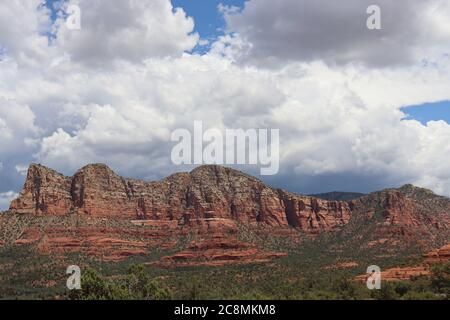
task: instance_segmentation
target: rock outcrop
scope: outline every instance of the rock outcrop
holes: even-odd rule
[[[218,237],[219,238],[211,238],[206,241],[197,242],[190,245],[187,249],[172,255],[163,257],[160,261],[151,264],[155,265],[167,267],[205,266],[222,266],[230,264],[240,264],[261,263],[270,261],[270,260],[287,256],[287,254],[281,252],[263,251],[254,246],[247,243]]]
[[[27,176],[23,190],[19,198],[13,201],[11,205],[13,209],[17,208],[20,213],[39,214],[62,215],[68,214],[72,207],[72,199],[70,191],[71,187],[71,179],[64,176],[51,169],[38,165],[31,165],[28,170]]]
[[[440,248],[435,249],[423,255],[423,261],[420,265],[414,266],[398,267],[386,269],[381,272],[381,278],[385,281],[390,281],[409,280],[414,277],[430,276],[431,272],[431,267],[438,264],[445,264],[450,262],[450,243]],[[369,275],[361,275],[356,277],[356,280],[361,281],[366,281],[368,276]]]
[[[381,271],[381,281],[405,281],[410,280],[415,277],[428,276],[430,275],[430,271],[428,267],[424,266],[414,266],[410,267],[397,267],[391,268]],[[368,274],[366,275],[360,275],[355,277],[355,281],[366,282],[369,276]]]
[[[347,201],[334,201],[294,194],[284,190],[271,188],[255,178],[233,169],[211,165],[199,167],[189,173],[176,173],[160,181],[148,182],[120,177],[104,164],[89,165],[81,169],[72,177],[67,177],[41,165],[30,165],[24,187],[18,198],[11,203],[10,213],[0,218],[0,246],[15,244],[34,246],[38,252],[53,254],[80,253],[111,261],[117,261],[132,255],[144,255],[161,248],[173,249],[177,252],[160,260],[160,265],[222,265],[232,263],[263,262],[286,255],[284,251],[266,245],[274,238],[295,247],[305,238],[313,238],[324,233],[332,237],[331,249],[340,252],[349,248],[360,252],[369,250],[379,255],[392,256],[401,250],[411,248],[420,254],[450,242],[450,200],[433,194],[431,191],[408,185],[398,189],[388,189]],[[428,261],[448,260],[448,247],[428,254]],[[180,247],[179,241],[193,236],[185,245]],[[354,267],[344,264],[337,268]]]
[[[384,270],[381,271],[381,279],[384,281],[394,281],[409,280],[415,277],[428,276],[431,274],[431,270],[432,266],[439,264],[443,264],[450,263],[450,243],[440,248],[435,249],[430,252],[423,255],[424,261],[420,265],[412,266],[395,267]],[[361,281],[365,282],[369,275],[360,275],[355,278],[357,281]]]
[[[235,170],[219,166],[202,166],[189,173],[178,173],[157,182],[148,182],[120,177],[106,166],[101,164],[89,165],[81,169],[72,177],[67,177],[40,165],[32,164],[29,169],[25,186],[18,199],[13,201],[10,208],[11,212],[44,215],[56,215],[79,214],[97,217],[120,217],[126,219],[161,220],[183,220],[188,221],[197,219],[214,218],[232,219],[246,223],[262,223],[272,226],[296,227],[310,233],[316,233],[333,229],[345,225],[349,220],[352,209],[352,202],[327,201],[312,197],[295,195],[285,191],[268,187],[259,180]]]
[[[430,252],[424,255],[425,260],[425,264],[429,265],[446,263],[450,262],[450,244],[448,244],[440,248],[433,250]]]
[[[399,189],[390,189],[368,195],[349,201],[328,201],[309,196],[298,195],[279,189],[270,188],[257,179],[238,171],[220,166],[208,165],[199,167],[189,173],[177,173],[157,182],[147,182],[139,180],[122,178],[105,165],[101,164],[88,165],[81,169],[72,177],[66,177],[41,165],[34,164],[29,167],[27,178],[23,190],[18,198],[11,203],[10,212],[43,215],[67,215],[72,214],[96,217],[112,217],[130,220],[178,220],[187,223],[200,219],[216,218],[229,219],[249,224],[261,223],[268,226],[285,227],[294,227],[310,234],[336,230],[348,224],[352,216],[363,215],[369,217],[380,214],[382,219],[379,230],[381,240],[384,227],[403,235],[422,233],[430,233],[430,228],[445,230],[450,229],[450,201],[446,198],[437,196],[426,190],[407,185]]]

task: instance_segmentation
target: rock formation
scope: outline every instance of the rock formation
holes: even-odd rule
[[[440,248],[433,250],[430,252],[424,255],[425,260],[425,264],[430,265],[450,262],[450,244],[448,244]]]
[[[335,228],[346,224],[350,218],[352,202],[327,201],[311,197],[295,195],[285,191],[267,187],[259,180],[235,170],[218,166],[202,166],[189,173],[178,173],[157,182],[148,182],[120,177],[105,165],[98,164],[85,166],[72,177],[66,177],[48,168],[35,164],[30,166],[24,187],[18,199],[13,201],[10,208],[11,212],[44,215],[56,215],[79,214],[97,217],[120,217],[126,219],[165,220],[186,220],[210,218],[226,218],[248,223],[261,222],[268,225],[279,226],[293,226],[312,233]]]
[[[411,186],[379,192],[350,201],[329,201],[307,196],[298,195],[279,189],[270,188],[257,179],[232,169],[213,165],[201,166],[189,173],[178,173],[156,182],[148,182],[120,177],[104,164],[88,165],[81,169],[72,177],[66,177],[41,165],[34,164],[30,166],[24,187],[18,199],[13,201],[10,208],[11,212],[41,215],[64,215],[73,214],[97,217],[116,217],[130,220],[134,219],[151,220],[183,220],[188,223],[192,219],[219,218],[230,219],[246,223],[262,223],[269,226],[286,227],[294,227],[311,234],[334,230],[347,224],[354,212],[362,212],[369,215],[377,213],[381,208],[384,221],[383,226],[399,226],[399,232],[424,225],[445,229],[450,229],[450,200],[435,195],[431,202],[440,211],[430,214],[429,204],[426,208],[417,197],[422,189]]]
[[[231,241],[220,238],[214,238],[209,241],[191,244],[187,249],[170,256],[165,256],[160,261],[151,264],[168,267],[193,266],[221,266],[231,264],[243,264],[267,262],[273,259],[279,258],[287,256],[287,254],[279,252],[262,251],[254,246],[247,243],[235,240]]]
[[[361,250],[382,249],[380,254],[394,255],[398,248],[416,246],[418,254],[450,242],[450,200],[436,195],[427,190],[408,185],[398,189],[388,189],[347,201],[331,201],[309,196],[297,195],[284,190],[271,188],[255,178],[233,169],[213,165],[201,166],[188,173],[176,173],[160,181],[148,182],[120,177],[104,164],[89,165],[81,169],[72,177],[67,177],[41,165],[33,164],[29,169],[24,187],[18,198],[11,203],[10,214],[0,219],[0,228],[4,231],[0,237],[0,245],[11,244],[34,245],[39,252],[59,254],[78,252],[108,260],[120,260],[130,255],[143,255],[153,248],[174,248],[180,239],[193,234],[196,238],[192,240],[176,254],[164,258],[161,264],[171,263],[185,265],[199,264],[216,265],[262,261],[284,256],[284,252],[260,251],[250,242],[246,243],[237,238],[241,228],[256,228],[256,238],[288,238],[291,244],[298,244],[302,235],[313,238],[323,234],[337,235],[348,242],[335,241],[335,250],[342,250],[351,245]],[[429,259],[440,259],[441,255],[435,252]],[[23,226],[19,226],[21,222],[30,220]]]
[[[396,267],[382,270],[381,275],[381,279],[384,281],[390,281],[409,280],[414,277],[429,276],[431,273],[431,266],[438,264],[445,264],[450,262],[450,243],[440,248],[435,249],[428,253],[423,255],[424,260],[422,264],[416,266]],[[365,282],[369,275],[360,275],[355,278],[357,281],[361,281]]]

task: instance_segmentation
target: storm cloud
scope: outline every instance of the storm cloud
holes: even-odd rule
[[[247,42],[247,53],[241,57],[244,61],[257,63],[261,66],[269,64],[282,64],[288,61],[308,61],[323,60],[330,64],[340,64],[357,63],[375,67],[406,65],[424,58],[423,48],[429,53],[444,42],[447,46],[450,41],[450,29],[448,23],[450,12],[450,4],[444,0],[380,0],[376,1],[366,0],[347,0],[343,1],[327,0],[285,0],[281,1],[261,0],[251,0],[246,2],[244,10],[224,10],[230,32],[235,32]],[[381,11],[381,30],[368,30],[366,22],[369,16],[367,9],[372,5],[377,5]]]

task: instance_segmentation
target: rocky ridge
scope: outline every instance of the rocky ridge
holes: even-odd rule
[[[109,218],[122,218],[128,220],[177,220],[187,224],[198,219],[228,219],[251,224],[260,223],[268,226],[285,227],[294,227],[306,233],[315,234],[341,228],[348,223],[352,215],[361,214],[370,216],[380,210],[384,220],[382,225],[403,227],[402,232],[409,228],[437,229],[446,230],[450,228],[450,199],[434,195],[431,191],[407,185],[399,189],[388,189],[348,201],[328,201],[309,196],[297,195],[284,190],[271,188],[259,180],[236,170],[220,166],[211,165],[201,166],[188,173],[176,173],[160,181],[148,182],[120,177],[104,164],[88,165],[76,172],[73,177],[67,177],[41,165],[33,164],[29,169],[24,187],[18,198],[11,203],[10,211],[14,213],[42,215],[66,215],[70,214]]]
[[[44,166],[33,164],[29,169],[25,185],[18,199],[12,201],[10,212],[43,215],[56,215],[79,214],[97,217],[117,217],[127,219],[160,220],[180,220],[189,221],[195,219],[218,218],[231,219],[247,223],[263,223],[270,226],[293,227],[312,233],[329,230],[345,225],[349,220],[353,204],[352,202],[327,201],[312,197],[296,195],[283,190],[270,188],[257,179],[235,170],[219,166],[202,166],[189,173],[178,173],[156,182],[148,182],[120,177],[105,165],[98,164],[85,166],[72,177],[66,177]]]
[[[72,178],[40,165],[32,164],[29,169],[24,187],[18,198],[11,203],[10,213],[0,219],[0,229],[4,230],[0,244],[33,245],[39,252],[60,255],[76,252],[111,261],[118,261],[134,255],[144,255],[156,248],[175,249],[175,253],[162,258],[159,265],[221,265],[233,263],[263,262],[287,255],[282,249],[273,250],[265,242],[275,239],[287,238],[290,246],[298,245],[302,236],[313,238],[324,234],[339,235],[341,239],[336,241],[336,251],[356,246],[362,250],[380,249],[382,254],[395,255],[397,248],[407,245],[418,245],[418,253],[437,248],[450,242],[450,200],[436,195],[427,190],[408,185],[398,189],[388,189],[347,201],[322,200],[315,197],[294,194],[284,190],[271,188],[256,178],[229,168],[211,165],[198,167],[189,173],[176,173],[160,181],[148,182],[120,177],[104,164],[89,165],[77,171]],[[248,229],[255,228],[256,232],[245,232],[246,240],[242,240],[242,226]],[[264,240],[262,246],[255,246],[252,236]],[[180,238],[192,237],[184,246],[179,246]]]

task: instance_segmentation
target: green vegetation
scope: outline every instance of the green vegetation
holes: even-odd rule
[[[92,269],[88,269],[84,271],[81,280],[81,290],[71,290],[68,295],[70,299],[83,300],[127,300],[131,299],[144,300],[167,300],[171,298],[170,291],[166,288],[162,287],[157,281],[151,279],[145,270],[144,265],[131,265],[127,275],[124,279],[120,278],[116,279],[103,279],[98,273]]]
[[[288,256],[263,264],[233,265],[218,267],[177,267],[165,268],[152,264],[165,256],[184,249],[191,242],[196,240],[193,233],[180,238],[167,240],[178,240],[176,246],[170,250],[159,247],[149,251],[147,255],[133,256],[118,262],[108,262],[72,252],[57,256],[38,254],[34,246],[16,245],[10,240],[0,250],[0,299],[212,299],[421,299],[450,299],[450,265],[434,266],[430,277],[419,277],[410,281],[382,282],[382,290],[368,290],[365,284],[352,280],[358,275],[364,274],[368,265],[376,264],[384,270],[393,266],[418,265],[418,248],[402,246],[403,242],[393,236],[390,243],[375,244],[368,250],[367,244],[377,240],[375,222],[383,220],[383,211],[379,207],[371,220],[360,215],[352,219],[346,228],[332,234],[324,234],[312,240],[302,236],[275,236],[261,228],[253,229],[244,225],[240,225],[239,240],[251,243],[263,250],[288,252]],[[0,220],[0,227],[13,226],[14,234],[3,235],[4,240],[18,238],[25,228],[36,224],[42,228],[49,225],[65,228],[86,225],[90,222],[73,218],[61,219],[42,217],[32,218],[25,216],[7,216]],[[82,291],[70,291],[66,290],[66,267],[74,264],[80,266],[82,273]],[[334,269],[329,267],[343,262],[357,262],[357,267],[345,270]],[[122,227],[121,221],[95,222],[105,227]],[[413,239],[410,243],[418,243]]]
[[[434,291],[439,293],[443,295],[443,296],[450,297],[450,263],[443,265],[436,265],[432,268],[431,285]]]
[[[0,282],[0,299],[181,299],[243,299],[250,300],[275,299],[449,299],[450,277],[450,264],[432,267],[432,276],[415,278],[410,281],[382,282],[381,290],[368,290],[365,284],[353,280],[355,276],[364,273],[363,268],[357,268],[349,270],[335,270],[324,268],[329,259],[321,261],[321,255],[315,260],[299,253],[267,264],[239,265],[215,267],[158,268],[144,263],[143,258],[127,260],[115,263],[99,261],[73,255],[61,261],[45,256],[32,255],[27,247],[14,247],[0,252],[1,277]],[[64,270],[74,261],[78,261],[82,271],[82,291],[68,291],[65,287],[67,276]],[[389,266],[381,261],[382,269]]]
[[[338,300],[371,299],[384,300],[401,299],[405,300],[416,299],[448,299],[449,295],[442,290],[448,290],[449,278],[449,265],[436,268],[430,278],[423,277],[407,281],[383,282],[380,290],[368,290],[364,283],[356,282],[342,272],[334,273],[329,273],[320,278],[304,278],[295,280],[261,275],[258,279],[254,276],[262,270],[257,266],[244,267],[238,268],[230,267],[223,270],[204,270],[197,272],[190,270],[179,270],[163,282],[172,288],[173,296],[168,289],[149,277],[145,268],[141,265],[133,265],[126,277],[112,280],[100,277],[95,271],[91,270],[86,271],[82,279],[82,291],[72,291],[69,296],[73,299],[166,299],[172,298],[193,300],[200,299],[242,299],[246,300],[283,299],[331,299]]]

